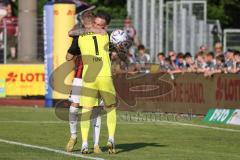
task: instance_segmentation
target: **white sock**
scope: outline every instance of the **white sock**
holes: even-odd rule
[[[94,146],[98,146],[99,145],[99,141],[101,126],[101,119],[100,112],[101,112],[100,108],[95,108],[97,109],[93,109],[93,114],[92,112],[93,120],[92,118],[93,124],[92,122],[93,126],[93,134],[94,142]]]
[[[71,138],[76,139],[77,137],[77,128],[78,114],[79,108],[74,107],[70,106],[69,113],[69,122],[70,128]]]
[[[86,141],[85,140],[82,144],[82,150],[84,148],[88,148],[88,142]]]
[[[114,138],[110,136],[109,135],[108,141],[115,143],[114,142]]]

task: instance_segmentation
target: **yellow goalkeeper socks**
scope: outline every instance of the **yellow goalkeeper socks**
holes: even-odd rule
[[[81,125],[82,141],[83,143],[87,143],[88,139],[88,134],[90,126],[90,120],[91,114],[91,110],[83,108],[82,109],[81,121]]]
[[[107,124],[109,136],[109,140],[110,139],[114,140],[115,131],[116,127],[116,109],[115,107],[113,108],[108,108],[106,109],[107,113]]]

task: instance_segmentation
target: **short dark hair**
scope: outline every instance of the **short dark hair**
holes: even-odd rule
[[[161,52],[157,54],[158,57],[161,56],[165,57],[165,54],[162,52]]]
[[[183,56],[186,58],[192,58],[192,56],[190,52],[188,52]]]
[[[216,60],[218,60],[222,62],[223,63],[225,63],[225,59],[224,55],[220,55],[216,57]]]
[[[184,54],[181,52],[180,52],[177,54],[177,58],[184,58]]]
[[[209,52],[208,51],[207,56],[210,56],[214,58],[215,54],[214,56],[214,52]]]
[[[105,20],[108,26],[110,24],[111,20],[111,16],[107,13],[103,11],[99,11],[99,13],[98,11],[95,17],[97,17]]]
[[[145,49],[144,44],[143,46],[142,44],[138,46],[138,50],[144,50]]]
[[[237,55],[240,56],[240,51],[236,50],[235,49],[234,54],[236,57]]]

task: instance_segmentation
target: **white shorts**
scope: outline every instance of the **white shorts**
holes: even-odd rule
[[[75,103],[80,103],[80,88],[82,85],[82,79],[78,78],[74,78],[73,81],[72,85],[72,89],[69,97],[69,101]]]
[[[82,79],[78,78],[74,78],[73,80],[71,92],[69,97],[69,101],[73,103],[80,103],[80,88],[81,90],[80,86],[81,88],[83,83]],[[99,105],[100,106],[102,106],[103,108],[104,104],[104,103],[102,99],[101,98]]]

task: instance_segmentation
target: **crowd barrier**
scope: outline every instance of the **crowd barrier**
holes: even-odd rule
[[[231,108],[235,109],[240,108],[240,79],[239,75],[235,74],[217,74],[211,77],[205,77],[201,74],[190,73],[180,74],[175,74],[174,78],[168,74],[160,73],[158,74],[144,75],[136,77],[127,77],[124,75],[119,75],[115,77],[115,85],[118,93],[120,97],[120,104],[123,110],[143,111],[154,112],[165,112],[184,113],[199,114],[201,115],[206,114],[209,108]]]
[[[174,77],[166,73],[157,73],[155,74],[151,73],[147,74],[144,73],[140,74],[130,76],[123,74],[114,75],[113,77],[116,89],[119,98],[120,108],[118,109],[138,111],[159,112],[168,112],[183,113],[202,114],[206,114],[209,108],[213,108],[240,109],[240,79],[239,74],[216,74],[211,77],[205,77],[201,74],[193,73],[175,74]],[[26,96],[45,95],[45,92],[44,65],[0,65],[0,79],[5,81],[3,86],[5,86],[6,96]]]

